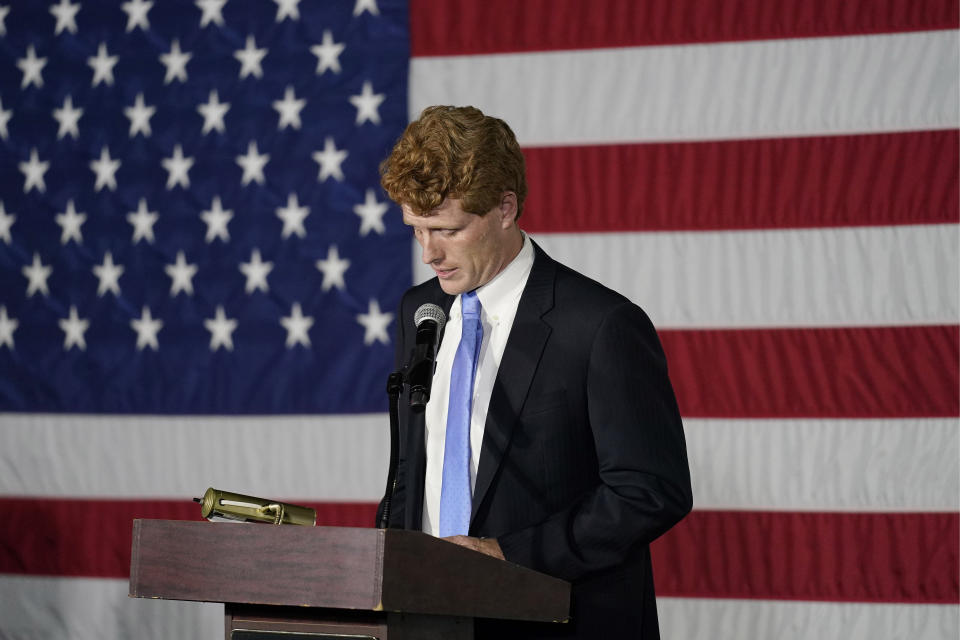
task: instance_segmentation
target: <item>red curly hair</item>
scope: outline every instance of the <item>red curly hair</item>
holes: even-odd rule
[[[381,183],[391,199],[399,204],[409,206],[416,215],[427,215],[447,198],[459,199],[464,212],[483,215],[499,204],[503,192],[510,191],[516,193],[519,218],[527,191],[524,158],[513,132],[503,120],[485,115],[476,107],[431,106],[425,109],[417,120],[410,123],[388,157],[380,165]]]

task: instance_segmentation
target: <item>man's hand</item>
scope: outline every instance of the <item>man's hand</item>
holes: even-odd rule
[[[502,560],[505,559],[497,540],[494,538],[480,538],[459,535],[455,536],[442,538],[442,539]]]

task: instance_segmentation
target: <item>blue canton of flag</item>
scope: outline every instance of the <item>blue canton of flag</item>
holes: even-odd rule
[[[299,0],[15,1],[0,8],[0,365],[0,411],[170,413],[337,413],[385,410],[384,382],[392,364],[392,313],[412,279],[409,235],[379,186],[378,165],[405,126],[409,45],[406,3],[396,0],[303,1]]]

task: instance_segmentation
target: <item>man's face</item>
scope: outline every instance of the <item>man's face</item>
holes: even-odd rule
[[[460,200],[449,198],[426,216],[418,216],[406,205],[402,206],[404,223],[412,228],[415,236],[422,249],[422,261],[433,268],[445,293],[454,295],[471,291],[487,283],[504,268],[515,255],[520,245],[510,240],[520,235],[513,225],[513,220],[497,207],[483,215],[470,214],[462,210]]]

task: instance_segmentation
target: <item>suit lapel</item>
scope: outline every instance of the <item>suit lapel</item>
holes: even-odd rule
[[[541,318],[552,307],[556,264],[534,243],[535,257],[532,269],[520,301],[494,385],[485,423],[483,441],[474,491],[472,517],[476,515],[494,478],[504,461],[515,425],[527,395],[551,329]]]

